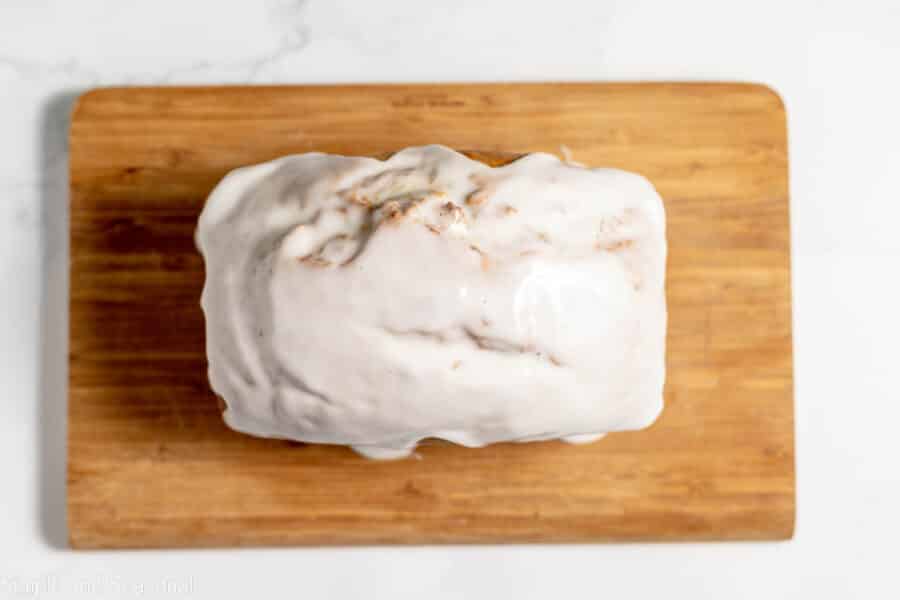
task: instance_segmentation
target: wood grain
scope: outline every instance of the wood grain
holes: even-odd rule
[[[746,84],[579,84],[157,88],[100,89],[80,98],[71,125],[71,281],[68,512],[71,545],[82,548],[253,545],[775,539],[791,537],[794,523],[794,465],[788,199],[785,113],[780,99],[768,88]],[[621,167],[648,175],[666,200],[669,233],[668,296],[670,315],[666,409],[657,423],[646,431],[611,435],[594,445],[573,446],[552,442],[470,449],[435,442],[421,447],[418,459],[376,463],[360,458],[347,449],[256,439],[227,430],[207,383],[202,314],[198,303],[204,269],[191,237],[206,194],[229,169],[291,153],[311,151],[375,155],[422,143],[507,152],[558,151],[563,144],[584,164]]]

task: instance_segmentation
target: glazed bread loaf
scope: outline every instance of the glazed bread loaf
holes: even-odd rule
[[[522,156],[480,152],[459,153],[440,145],[404,149],[384,160],[313,153],[291,156],[231,172],[211,193],[198,223],[197,240],[207,268],[202,304],[205,314],[210,383],[228,405],[223,416],[230,427],[254,435],[351,446],[364,455],[383,458],[406,456],[422,438],[440,438],[468,446],[557,438],[575,442],[589,441],[606,432],[642,428],[652,423],[662,408],[666,321],[664,283],[666,251],[664,208],[660,197],[644,177],[617,170],[581,168],[541,153]]]

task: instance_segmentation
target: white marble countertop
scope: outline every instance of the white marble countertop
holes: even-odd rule
[[[384,1],[157,2],[13,0],[0,5],[0,293],[0,457],[0,598],[237,597],[291,589],[294,597],[441,598],[448,597],[569,597],[620,592],[713,598],[792,598],[806,592],[822,598],[897,598],[895,537],[900,529],[900,439],[894,431],[900,416],[900,393],[896,381],[900,327],[900,194],[896,177],[900,166],[900,37],[900,9],[895,2],[644,2]],[[75,553],[64,548],[66,204],[66,127],[72,95],[95,85],[189,83],[545,80],[719,79],[760,81],[774,86],[787,102],[790,132],[799,506],[796,539],[782,543],[309,549]]]

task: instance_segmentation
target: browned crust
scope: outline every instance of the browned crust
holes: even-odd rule
[[[456,151],[473,160],[475,160],[491,167],[497,167],[507,165],[524,156],[522,153],[514,153],[501,151],[481,150],[458,150]],[[376,155],[379,160],[386,160],[396,152],[387,152]]]

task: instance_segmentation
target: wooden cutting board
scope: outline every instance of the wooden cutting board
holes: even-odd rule
[[[746,84],[578,84],[540,84],[161,88],[117,88],[92,91],[79,99],[71,124],[71,279],[68,512],[71,545],[81,548],[253,545],[779,539],[792,536],[795,506],[786,116],[779,97],[766,87]],[[207,382],[202,313],[198,304],[204,273],[193,239],[195,221],[210,189],[231,168],[305,151],[374,155],[428,142],[459,148],[517,152],[570,150],[577,162],[632,170],[650,177],[666,200],[670,254],[668,266],[668,375],[665,413],[648,431],[614,434],[593,445],[574,446],[553,442],[468,449],[442,443],[424,444],[413,459],[371,463],[346,449],[251,438],[226,429]]]

